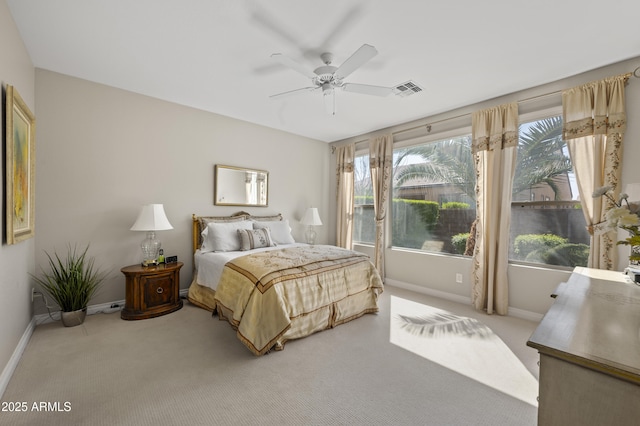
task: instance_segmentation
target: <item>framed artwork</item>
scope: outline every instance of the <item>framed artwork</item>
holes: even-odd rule
[[[14,87],[7,84],[6,93],[6,197],[6,236],[7,244],[14,244],[34,236],[35,194],[35,118]]]

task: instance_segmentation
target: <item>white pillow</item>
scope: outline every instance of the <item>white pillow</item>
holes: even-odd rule
[[[275,246],[275,244],[272,240],[269,228],[262,229],[249,229],[251,230],[242,229],[236,230],[239,236],[241,241],[241,250],[244,251],[250,250],[258,248],[269,247]]]
[[[253,224],[253,229],[262,229],[266,228],[270,229],[272,240],[277,244],[291,244],[295,243],[295,241],[291,234],[291,228],[287,219],[282,221],[264,221],[266,222],[254,221]]]
[[[201,249],[202,252],[209,252],[214,251],[218,252],[235,251],[240,251],[240,238],[237,232],[240,229],[252,229],[252,221],[239,221],[237,222],[210,222],[202,233],[203,241]]]

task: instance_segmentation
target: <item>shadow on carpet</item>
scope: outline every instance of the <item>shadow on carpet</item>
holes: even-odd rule
[[[397,297],[391,296],[390,339],[391,343],[458,373],[532,405],[537,407],[538,382],[509,348],[490,328],[476,319],[458,316],[446,311]]]

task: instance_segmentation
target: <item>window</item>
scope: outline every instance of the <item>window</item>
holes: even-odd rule
[[[359,243],[366,243],[375,244],[375,219],[373,195],[373,191],[370,173],[369,158],[369,154],[356,155],[354,162],[354,220],[353,241]]]
[[[580,204],[573,169],[566,144],[562,137],[562,115],[538,113],[534,118],[525,116],[520,125],[511,207],[509,260],[513,262],[541,264],[565,267],[586,266],[589,253],[589,236]],[[393,154],[392,199],[389,207],[392,245],[396,247],[460,255],[464,254],[471,226],[476,216],[474,160],[471,151],[471,134],[466,134],[419,144],[394,148]],[[375,237],[374,211],[368,154],[360,154],[355,159],[355,188],[354,241],[373,244]]]
[[[562,115],[556,115],[549,117],[520,123],[517,162],[514,179],[511,211],[510,260],[532,263],[538,263],[569,267],[586,266],[589,252],[589,235],[586,229],[586,223],[580,205],[573,170],[566,143],[562,138]]]
[[[471,152],[471,135],[456,137],[402,148],[394,149],[393,191],[391,212],[392,220],[392,246],[436,252],[463,254],[471,225],[475,218],[475,175],[473,159]]]

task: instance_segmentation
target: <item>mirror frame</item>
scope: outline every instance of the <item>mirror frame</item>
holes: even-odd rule
[[[223,206],[238,206],[261,207],[268,207],[269,183],[269,171],[255,169],[231,166],[216,164],[214,168],[214,205]],[[218,200],[218,195],[223,192],[222,183],[220,177],[220,173],[226,170],[244,172],[253,172],[259,174],[263,174],[265,177],[265,187],[266,185],[265,199],[264,203],[252,203],[232,202],[230,203]]]

